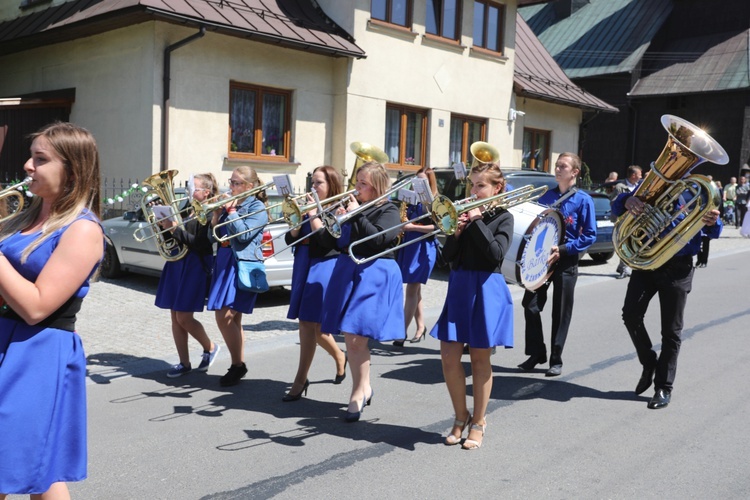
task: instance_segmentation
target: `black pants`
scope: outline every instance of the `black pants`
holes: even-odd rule
[[[707,236],[701,236],[701,244],[699,253],[697,254],[696,265],[707,265],[708,258],[710,246],[710,238]]]
[[[547,294],[550,284],[554,287],[553,294],[551,337],[552,352],[550,358],[550,366],[563,363],[561,357],[571,321],[574,302],[574,291],[578,275],[578,254],[571,256],[567,256],[560,259],[554,272],[551,281],[534,291],[526,291],[523,298],[522,304],[524,308],[525,324],[525,354],[531,356],[539,356],[546,354],[541,315],[547,300]]]
[[[657,389],[672,390],[680,347],[684,313],[687,296],[692,287],[693,269],[692,256],[679,256],[671,259],[658,269],[650,271],[634,270],[630,278],[623,308],[623,320],[636,350],[640,363],[645,367],[656,366],[654,384]],[[644,323],[644,318],[650,301],[658,292],[661,316],[661,353],[657,356]]]
[[[747,207],[744,202],[737,201],[735,204],[735,224],[736,228],[742,227],[744,217],[747,212]]]

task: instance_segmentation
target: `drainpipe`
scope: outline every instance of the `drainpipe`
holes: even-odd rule
[[[164,52],[163,73],[163,97],[161,123],[161,160],[160,171],[168,170],[168,162],[169,112],[170,102],[171,62],[171,52],[198,39],[205,35],[206,28],[202,25],[199,32],[173,44],[166,47]]]

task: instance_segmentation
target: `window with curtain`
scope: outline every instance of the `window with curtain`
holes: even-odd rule
[[[485,0],[475,0],[474,5],[473,34],[473,45],[482,48],[499,53],[503,53],[503,29],[505,13],[505,7],[501,4]]]
[[[386,22],[406,27],[411,27],[411,22],[412,0],[371,0],[371,14],[372,18]]]
[[[289,111],[292,92],[232,82],[230,82],[230,110],[229,114],[230,132],[229,156],[275,160],[288,160],[290,148],[290,120]]]
[[[460,29],[461,0],[427,0],[425,25],[427,33],[458,41]]]
[[[523,137],[523,145],[522,168],[527,169],[550,172],[550,166],[549,162],[550,154],[549,150],[550,138],[550,131],[540,130],[536,129],[524,128]]]
[[[463,162],[468,166],[473,160],[469,148],[473,142],[486,140],[486,120],[476,118],[452,115],[450,125],[450,142],[449,147],[450,165],[457,163]]]
[[[389,158],[389,163],[404,166],[413,166],[416,170],[423,165],[426,151],[427,133],[427,112],[423,110],[395,105],[387,105],[386,112],[385,151]]]

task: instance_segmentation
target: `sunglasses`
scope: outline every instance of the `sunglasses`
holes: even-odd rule
[[[236,181],[232,179],[229,179],[229,182],[230,186],[240,186],[246,184],[246,181]]]

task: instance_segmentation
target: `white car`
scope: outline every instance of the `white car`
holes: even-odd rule
[[[133,237],[135,230],[141,229],[145,236],[151,235],[151,231],[141,208],[137,210],[125,212],[122,216],[108,219],[102,222],[105,231],[106,249],[101,268],[101,276],[110,279],[121,277],[126,271],[159,277],[166,261],[158,252],[155,238],[150,238],[140,242]],[[293,262],[292,250],[288,249],[283,236],[276,238],[290,227],[285,223],[271,223],[264,228],[262,248],[265,259],[266,272],[269,285],[275,287],[291,285]],[[268,190],[268,206],[276,204],[282,200],[273,190]],[[274,209],[270,215],[271,221],[280,218],[280,209]],[[185,189],[177,188],[174,196],[179,199],[185,196]]]

